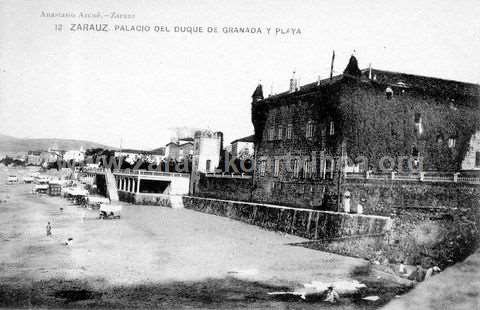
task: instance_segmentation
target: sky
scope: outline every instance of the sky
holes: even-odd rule
[[[83,139],[117,147],[151,149],[163,146],[170,140],[176,127],[206,128],[224,132],[225,143],[253,133],[250,111],[251,96],[259,81],[263,86],[265,95],[287,91],[293,70],[301,85],[329,76],[332,51],[335,50],[334,74],[341,73],[354,52],[362,69],[371,63],[373,68],[475,83],[480,83],[480,6],[479,1],[401,1],[351,0],[329,1],[298,0],[228,1],[193,0],[131,1],[44,1],[0,0],[0,133],[17,137]],[[107,24],[108,31],[72,31],[70,24]],[[263,33],[223,33],[223,27],[239,27],[260,28]],[[174,32],[174,26],[204,27],[202,33]],[[134,25],[151,27],[149,32],[119,31],[114,29]],[[42,13],[73,13],[76,17],[42,17]],[[133,19],[111,19],[111,12],[135,15]],[[101,13],[102,18],[80,18],[80,13]],[[276,28],[295,28],[295,33],[276,34]],[[153,26],[167,26],[171,32],[154,32]],[[208,26],[218,28],[218,33],[206,33]],[[55,24],[63,25],[62,31],[55,31]]]

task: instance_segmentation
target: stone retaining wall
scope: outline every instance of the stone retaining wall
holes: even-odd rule
[[[216,215],[227,217],[267,229],[286,233],[310,239],[330,239],[350,237],[361,242],[363,236],[379,236],[381,240],[389,231],[391,227],[391,219],[387,217],[370,215],[349,214],[327,211],[293,208],[271,205],[214,199],[188,196],[184,196],[183,201],[185,208]],[[377,248],[365,248],[364,252],[355,247],[351,247],[351,242],[350,247],[340,248],[339,252],[356,256],[370,257]]]
[[[367,182],[360,180],[350,180],[342,186],[343,193],[347,189],[351,194],[351,205],[352,211],[356,210],[359,203],[363,206],[364,213],[388,216],[393,220],[392,230],[387,248],[384,249],[385,256],[391,260],[398,261],[403,259],[412,264],[422,261],[426,266],[432,262],[444,266],[463,260],[477,249],[480,243],[480,186],[471,184],[447,183],[424,183],[420,182],[371,180]]]
[[[199,180],[198,187],[198,192],[194,195],[209,198],[215,198],[228,200],[247,201],[251,200],[252,186],[252,178],[240,178],[218,177],[208,177],[201,173]]]
[[[118,191],[120,201],[122,201],[134,204],[145,205],[150,205],[167,207],[174,208],[183,208],[182,195],[151,194],[145,193],[133,193],[122,191]]]

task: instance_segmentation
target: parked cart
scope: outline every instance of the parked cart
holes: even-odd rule
[[[101,204],[100,209],[99,219],[119,219],[121,213],[122,207],[121,205],[113,204]]]
[[[49,185],[47,184],[35,184],[33,188],[33,193],[47,193],[49,188]]]
[[[99,210],[102,204],[109,204],[110,202],[110,200],[109,199],[105,197],[95,196],[88,196],[87,199],[87,203],[88,207],[95,210]]]

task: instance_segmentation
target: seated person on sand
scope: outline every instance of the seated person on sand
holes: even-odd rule
[[[340,299],[339,295],[334,289],[332,285],[330,285],[327,290],[327,292],[326,297],[324,301],[332,303],[335,303],[339,301]]]
[[[441,271],[441,269],[437,266],[433,264],[431,264],[430,268],[427,269],[425,276],[425,280],[426,280],[434,275],[435,275]]]
[[[407,278],[410,280],[412,280],[416,282],[421,282],[424,280],[425,276],[425,271],[422,267],[420,263],[417,263],[415,271]]]

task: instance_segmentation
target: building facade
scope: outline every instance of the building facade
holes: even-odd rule
[[[238,139],[237,139],[231,142],[231,147],[229,151],[233,157],[241,159],[252,158],[253,158],[254,152],[254,135],[249,136],[245,137]]]
[[[198,189],[198,181],[201,173],[214,173],[218,167],[220,163],[221,152],[223,147],[223,132],[214,132],[210,130],[199,130],[195,132],[192,165],[190,188],[190,192],[194,194]]]
[[[194,138],[182,138],[184,139],[179,139],[175,141],[172,141],[167,144],[165,148],[165,158],[174,160],[178,161],[182,161],[186,158],[191,157],[193,154],[194,143],[193,142]]]
[[[372,171],[377,172],[417,173],[421,171],[458,171],[462,169],[476,169],[475,155],[480,151],[477,136],[480,130],[480,89],[479,85],[372,69],[359,70],[356,58],[352,56],[343,74],[299,87],[292,79],[290,91],[264,98],[262,86],[258,86],[252,96],[252,120],[255,130],[255,166],[253,200],[317,208],[321,206],[329,196],[328,190],[335,181],[340,169],[358,172]]]

